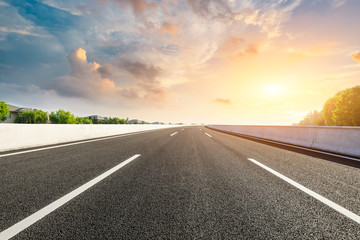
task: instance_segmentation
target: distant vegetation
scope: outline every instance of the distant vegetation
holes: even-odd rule
[[[17,123],[30,123],[43,124],[48,122],[48,118],[47,113],[41,110],[33,109],[35,110],[30,111],[26,111],[19,113],[17,117],[14,122]]]
[[[107,124],[125,124],[128,122],[124,119],[121,119],[117,117],[112,118],[110,117],[107,121],[106,119],[104,123]]]
[[[323,122],[322,113],[322,112],[315,111],[308,113],[304,119],[302,120],[297,124],[296,125],[313,126],[324,126]]]
[[[76,124],[93,124],[93,121],[87,117],[76,117]]]
[[[55,112],[51,112],[50,116],[49,114],[49,118],[51,122],[51,123],[56,124],[75,124],[77,123],[76,119],[74,115],[68,111],[67,111],[60,109],[59,110]]]
[[[128,119],[122,119],[117,117],[106,119],[98,120],[100,119],[89,117],[75,117],[71,112],[60,109],[58,111],[52,112],[50,114],[41,110],[35,109],[34,110],[24,111],[18,113],[14,123],[39,124],[44,124],[48,123],[53,124],[127,124]],[[9,105],[4,101],[0,101],[0,121],[5,121],[10,113]]]
[[[314,111],[309,113],[300,123],[295,125],[304,125],[327,126],[360,126],[360,86],[354,86],[356,87],[346,89],[338,92],[335,96],[331,98],[326,101],[321,112]]]

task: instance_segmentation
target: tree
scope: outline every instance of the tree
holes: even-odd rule
[[[322,115],[322,112],[319,113],[321,114],[319,118],[318,119],[317,118],[315,122],[317,126],[326,126],[325,121]]]
[[[323,107],[322,114],[323,119],[326,126],[334,126],[336,125],[333,119],[333,112],[336,108],[335,102],[336,104],[336,96],[337,98],[336,94],[335,96],[331,98],[326,101]]]
[[[356,87],[346,89],[342,91],[337,94],[335,104],[336,108],[333,112],[333,119],[336,125],[341,126],[360,126],[360,86],[354,86]]]
[[[92,122],[94,124],[99,124],[99,122],[97,118],[93,117],[89,117],[89,118]]]
[[[75,116],[68,111],[65,111],[61,109],[60,109],[56,112],[51,112],[50,116],[49,116],[51,123],[56,124],[76,124],[76,120]]]
[[[7,115],[9,115],[10,111],[10,110],[7,104],[5,103],[7,102],[1,101],[0,102],[0,121],[5,121],[7,119]]]
[[[323,123],[322,113],[315,110],[315,111],[309,113],[298,125],[308,126],[312,126],[323,125],[322,123]]]
[[[41,110],[33,109],[35,110],[20,112],[14,122],[17,123],[31,123],[29,124],[35,123],[39,124],[48,122],[48,117],[47,113]]]
[[[93,124],[92,120],[86,117],[76,117],[76,124]]]
[[[121,119],[117,117],[111,118],[111,117],[107,120],[105,120],[105,124],[126,124],[126,120],[125,119]]]

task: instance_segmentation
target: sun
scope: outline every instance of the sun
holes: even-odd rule
[[[283,89],[282,86],[274,84],[271,84],[264,87],[264,92],[268,95],[272,96],[276,96],[281,94]]]

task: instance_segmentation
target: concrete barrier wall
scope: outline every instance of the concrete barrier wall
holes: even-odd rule
[[[95,125],[55,124],[4,124],[0,124],[0,151],[5,151],[47,145],[69,142],[102,137],[121,134],[143,131],[179,127],[184,125],[152,125],[148,124],[134,125],[114,125],[110,124],[102,125]]]
[[[316,127],[294,126],[252,126],[230,125],[208,125],[209,128],[220,130],[227,132],[247,135],[282,142],[296,145],[326,151],[353,156],[360,157],[360,127]]]

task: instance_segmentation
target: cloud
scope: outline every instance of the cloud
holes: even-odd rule
[[[228,99],[218,98],[213,101],[215,102],[223,104],[231,105],[232,103],[230,99]]]
[[[147,64],[140,62],[125,60],[124,60],[120,63],[119,67],[123,68],[126,70],[138,79],[151,81],[155,79],[162,71],[163,70],[159,67],[155,66],[151,64]]]
[[[360,62],[360,51],[357,52],[353,54],[352,53],[352,57],[355,61]]]
[[[224,21],[231,25],[235,22],[239,22],[240,21],[250,25],[258,26],[262,32],[267,33],[269,38],[273,38],[281,36],[281,25],[289,19],[293,11],[301,4],[303,0],[283,1],[284,0],[274,1],[256,1],[252,0],[244,1],[214,0],[187,0],[187,3],[192,11],[199,16],[207,19]]]
[[[167,33],[174,35],[172,34],[177,34],[179,32],[179,28],[175,25],[171,23],[167,22],[164,22],[161,26],[160,30],[162,34]]]
[[[125,89],[121,89],[119,92],[121,95],[122,96],[129,99],[139,99],[142,97],[139,94],[137,89],[133,88],[123,88]]]
[[[228,54],[235,52],[240,48],[243,48],[245,41],[244,39],[240,37],[234,36],[235,37],[230,37],[227,39],[226,40],[220,48],[220,50],[219,50],[221,53]]]
[[[348,1],[346,0],[332,0],[331,4],[333,8],[337,8],[342,6],[343,5]]]
[[[7,7],[5,6],[9,6],[9,4],[5,2],[1,1],[0,2],[0,6]]]
[[[245,39],[242,38],[237,36],[232,36],[234,37],[230,37],[220,46],[219,50],[219,54],[223,56],[227,57],[231,60],[236,60],[243,57],[247,55],[257,55],[259,51],[257,44],[253,43],[249,44],[246,43]]]
[[[17,34],[26,35],[40,37],[50,37],[48,36],[36,33],[33,32],[28,30],[29,29],[10,29],[6,27],[0,27],[0,31],[7,33],[15,33]]]
[[[286,4],[282,3],[285,1],[278,1],[277,3],[269,4],[264,4],[264,6],[255,10],[247,9],[245,13],[244,21],[249,25],[253,25],[258,26],[262,29],[262,32],[268,33],[268,38],[273,38],[281,36],[281,25],[285,22],[289,20],[292,13],[297,7],[299,7],[303,0],[294,0]],[[236,15],[236,19],[242,19],[242,15],[240,15],[240,18]]]
[[[122,59],[118,66],[121,69],[126,71],[132,75],[135,78],[132,82],[136,84],[122,89],[121,88],[120,92],[122,96],[127,98],[134,99],[148,99],[157,101],[161,101],[165,99],[166,92],[164,88],[158,78],[163,71],[160,67],[134,60]]]
[[[42,88],[55,91],[59,94],[65,96],[86,98],[93,99],[97,99],[102,96],[114,92],[115,86],[114,82],[108,79],[103,77],[103,75],[106,71],[107,67],[101,67],[98,63],[94,62],[88,62],[85,50],[81,48],[71,51],[68,56],[68,60],[70,64],[70,70],[69,75],[60,77],[49,83],[45,84]],[[103,68],[103,74],[98,70]]]
[[[110,100],[119,100],[123,98],[129,99],[143,103],[150,104],[154,102],[162,102],[166,97],[166,90],[158,79],[163,70],[159,67],[152,64],[144,63],[139,60],[129,59],[129,55],[119,60],[117,66],[109,63],[102,66],[96,62],[88,62],[86,52],[82,47],[69,52],[68,59],[70,66],[69,75],[56,78],[54,81],[45,84],[41,87],[46,90],[52,90],[61,96],[82,98],[86,99],[97,100],[105,99]],[[120,76],[125,79],[118,78]]]
[[[330,55],[335,53],[335,50],[334,50],[337,46],[338,45],[334,42],[329,42],[323,41],[325,42],[321,42],[299,46],[295,47],[297,48],[288,48],[283,51],[294,56],[302,57],[306,57],[323,56]]]
[[[156,2],[149,2],[146,0],[114,0],[118,3],[120,7],[126,7],[130,6],[132,9],[135,16],[141,16],[148,10],[154,9],[158,7],[158,3]]]
[[[72,1],[54,0],[42,0],[41,2],[46,5],[50,6],[50,7],[59,9],[60,10],[68,12],[73,15],[79,16],[84,14],[88,12],[85,6],[87,5],[83,4],[85,5],[81,5],[76,1]]]
[[[208,18],[219,19],[227,20],[232,19],[235,14],[231,9],[227,0],[187,0],[188,5],[189,5],[194,13],[200,16]]]
[[[101,75],[104,78],[110,78],[112,76],[113,72],[113,66],[111,64],[107,64],[103,66],[100,66],[97,70]]]

